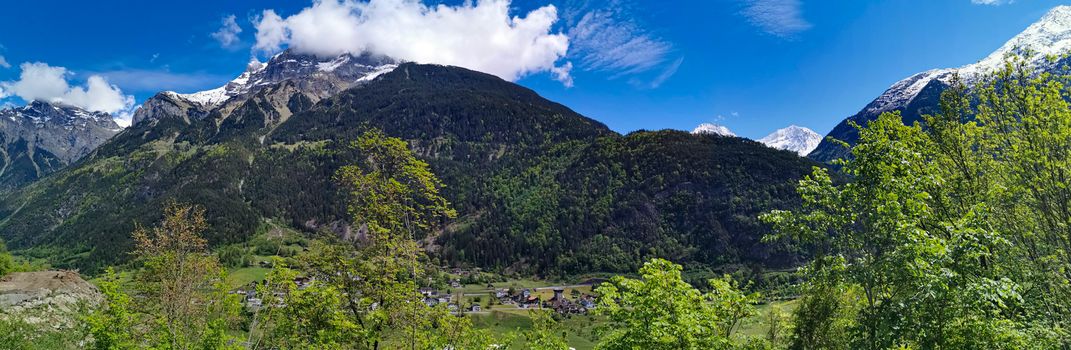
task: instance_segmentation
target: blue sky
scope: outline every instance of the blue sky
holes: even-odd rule
[[[622,132],[643,129],[687,129],[708,121],[725,125],[741,136],[756,138],[790,124],[804,125],[824,134],[842,119],[856,112],[895,81],[927,69],[958,66],[980,60],[1061,2],[1038,0],[978,4],[969,0],[881,1],[835,0],[586,1],[582,0],[516,0],[510,3],[509,15],[524,17],[548,5],[554,5],[557,19],[545,35],[569,39],[569,48],[541,70],[519,73],[517,82]],[[122,1],[105,6],[95,2],[67,1],[6,3],[0,17],[0,81],[19,81],[22,62],[42,62],[52,67],[65,67],[70,85],[83,86],[92,75],[100,76],[139,103],[161,89],[188,92],[217,87],[240,73],[253,53],[263,58],[271,52],[252,49],[257,44],[255,23],[269,8],[284,19],[312,6],[312,1],[188,1],[181,3]],[[561,69],[569,64],[570,87],[551,68]],[[503,67],[500,76],[516,73],[516,67]],[[23,103],[19,97],[9,96],[6,102]],[[458,1],[446,1],[445,6],[463,5]],[[224,23],[232,15],[234,25]]]

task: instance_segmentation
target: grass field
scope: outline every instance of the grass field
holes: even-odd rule
[[[513,310],[495,310],[489,313],[472,315],[474,326],[483,329],[488,329],[498,335],[512,334],[515,339],[513,348],[524,348],[524,332],[533,326],[527,310],[515,309]],[[560,324],[567,341],[570,346],[579,350],[593,349],[597,340],[595,333],[596,326],[603,324],[594,316],[574,316],[573,317],[561,320]]]
[[[229,289],[235,289],[248,284],[254,281],[260,281],[264,279],[266,275],[271,269],[267,268],[253,267],[248,267],[244,268],[238,268],[230,270],[228,272],[226,280],[226,284]]]
[[[521,309],[511,306],[496,306],[490,312],[478,314],[471,314],[475,326],[482,329],[488,329],[497,335],[514,334],[514,348],[524,348],[524,332],[532,327],[529,310]],[[605,322],[595,316],[579,315],[560,320],[559,326],[570,346],[578,350],[586,350],[593,349],[598,341],[597,331]],[[766,317],[772,312],[780,312],[789,316],[796,306],[796,300],[774,302],[757,306],[757,315],[741,322],[735,333],[737,337],[760,337],[765,336],[769,328]]]

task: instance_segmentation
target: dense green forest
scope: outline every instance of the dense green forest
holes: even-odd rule
[[[455,67],[407,64],[369,83],[316,103],[286,83],[261,91],[230,111],[217,110],[203,118],[186,115],[163,115],[129,127],[77,164],[0,199],[0,236],[22,255],[90,273],[127,261],[133,245],[128,233],[136,226],[157,222],[168,200],[203,205],[208,225],[204,235],[211,247],[247,241],[269,220],[309,233],[328,232],[349,237],[360,231],[350,225],[338,186],[329,179],[336,170],[362,156],[347,143],[373,127],[402,140],[444,180],[443,194],[458,211],[458,218],[442,228],[442,234],[429,242],[441,264],[477,266],[512,273],[558,276],[598,271],[615,272],[635,271],[648,257],[674,257],[686,265],[714,269],[789,268],[801,261],[798,252],[785,245],[759,243],[768,230],[755,219],[763,211],[795,208],[800,202],[792,195],[796,182],[817,164],[745,139],[661,131],[617,135],[600,123],[538,96],[535,92],[490,75]]]
[[[490,349],[495,348],[568,349],[558,315],[545,309],[531,310],[532,328],[502,335],[474,326],[469,316],[447,309],[445,305],[426,306],[418,289],[437,269],[415,239],[438,233],[437,228],[457,215],[442,194],[443,184],[430,170],[430,166],[413,155],[404,141],[370,129],[351,146],[363,154],[359,163],[341,167],[331,178],[345,191],[347,212],[354,221],[364,223],[368,234],[360,240],[344,240],[334,236],[319,237],[304,253],[274,261],[274,268],[255,289],[265,302],[262,308],[243,308],[238,296],[224,288],[223,252],[210,254],[203,234],[209,226],[203,207],[171,202],[164,207],[162,221],[150,228],[138,226],[132,233],[135,260],[125,278],[110,267],[98,283],[105,299],[102,304],[74,311],[72,326],[54,326],[30,321],[35,315],[0,312],[0,347],[15,349],[58,348],[131,349],[142,348],[183,349],[234,349],[257,348],[280,349]],[[701,292],[682,280],[681,266],[656,258],[639,269],[640,279],[618,277],[600,287],[598,314],[606,326],[601,348],[733,348],[740,345],[761,350],[775,341],[756,338],[741,342],[731,337],[741,320],[754,314],[758,295],[743,293],[729,276],[710,281],[711,292]],[[654,319],[667,337],[651,338],[649,324],[637,322]],[[9,255],[0,249],[0,276],[10,269]],[[299,276],[311,282],[298,286]]]

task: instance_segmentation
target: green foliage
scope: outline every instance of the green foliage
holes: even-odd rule
[[[800,299],[799,304],[792,317],[793,329],[789,341],[788,348],[793,350],[814,349],[851,349],[850,342],[852,329],[855,325],[858,310],[861,303],[859,293],[855,291],[842,286],[829,286],[817,284],[811,286]]]
[[[533,350],[567,350],[570,348],[566,341],[562,331],[553,317],[551,311],[530,311],[529,316],[532,320],[533,325],[531,329],[524,333],[528,349]]]
[[[571,275],[598,271],[621,272],[633,271],[651,257],[671,257],[691,266],[723,267],[733,264],[779,267],[796,265],[799,257],[791,246],[779,243],[761,244],[762,225],[756,215],[774,208],[790,209],[797,205],[793,182],[805,174],[813,164],[788,152],[777,151],[748,140],[674,131],[635,132],[624,137],[603,137],[592,143],[575,142],[559,145],[543,156],[529,160],[528,164],[514,166],[489,179],[490,201],[480,205],[485,211],[466,217],[464,209],[455,231],[441,237],[442,257],[455,264],[472,261],[481,266],[504,267],[522,271],[533,270],[555,275]]]
[[[598,349],[728,349],[736,346],[731,338],[733,330],[743,318],[753,315],[758,295],[747,295],[737,289],[735,283],[727,277],[710,281],[714,290],[708,293],[702,293],[681,279],[681,266],[662,259],[653,259],[640,269],[640,279],[616,277],[610,282],[599,287],[596,291],[599,295],[597,312],[608,317],[609,329],[599,344]]]
[[[134,330],[137,325],[138,319],[134,310],[132,310],[133,304],[130,296],[123,291],[123,287],[119,277],[113,269],[108,269],[105,275],[99,284],[100,291],[104,297],[104,302],[99,308],[88,315],[85,320],[90,334],[93,338],[92,348],[99,350],[112,350],[135,349],[137,344]]]
[[[16,270],[16,264],[12,255],[7,251],[6,246],[2,240],[0,240],[0,277],[5,275]]]
[[[82,335],[77,329],[56,329],[47,324],[31,324],[25,320],[0,314],[0,349],[11,350],[35,350],[72,349],[80,348],[79,342],[83,340]]]
[[[1071,341],[1067,332],[1071,315],[1066,305],[1070,284],[1066,273],[1071,237],[1065,235],[1071,215],[1056,209],[1071,204],[1071,162],[1062,154],[1071,148],[1071,113],[1063,78],[1043,74],[1038,76],[1014,59],[972,94],[958,82],[941,97],[942,114],[923,117],[925,124],[904,125],[898,113],[886,113],[859,130],[859,142],[852,150],[853,159],[841,163],[851,182],[837,185],[822,168],[800,182],[799,193],[805,203],[797,211],[775,211],[762,217],[779,232],[770,239],[790,238],[809,248],[816,257],[804,272],[810,280],[796,318],[796,347],[809,348],[814,345],[868,349],[906,348],[1052,348]]]
[[[228,293],[224,283],[225,277],[216,257],[205,250],[205,240],[199,236],[206,225],[202,209],[191,206],[172,203],[167,208],[162,223],[151,229],[138,228],[133,235],[137,245],[136,256],[142,267],[135,273],[132,286],[124,286],[117,275],[111,269],[99,285],[105,302],[84,319],[94,340],[91,346],[97,349],[161,348],[166,349],[233,349],[237,346],[225,332],[234,327],[240,308],[236,298]],[[132,290],[136,298],[132,298],[127,290]]]
[[[442,218],[448,219],[456,216],[449,203],[439,192],[444,185],[430,170],[427,163],[416,158],[403,140],[387,136],[380,131],[373,129],[362,135],[354,145],[365,157],[363,164],[343,166],[336,173],[336,179],[349,194],[351,200],[348,208],[354,223],[366,225],[372,236],[408,233],[407,239],[416,239],[415,232],[426,232]]]
[[[426,236],[455,214],[439,192],[443,185],[423,161],[416,159],[403,140],[388,137],[379,131],[373,130],[361,135],[355,144],[364,157],[362,163],[341,167],[334,178],[350,197],[349,208],[353,222],[367,229],[367,235],[349,240],[329,240],[312,244],[309,251],[295,259],[315,280],[303,289],[296,288],[293,280],[298,274],[284,267],[280,260],[259,293],[264,297],[283,295],[282,303],[268,302],[260,323],[256,328],[257,340],[273,347],[292,348],[380,349],[393,342],[393,347],[406,347],[414,349],[486,349],[497,341],[488,331],[473,329],[470,318],[451,315],[444,307],[430,308],[423,303],[417,284],[428,277],[425,267],[428,261],[413,238]],[[402,339],[392,339],[392,334],[400,334]]]
[[[343,349],[350,348],[366,335],[358,324],[355,324],[346,312],[348,306],[342,293],[335,287],[316,282],[302,289],[297,288],[293,278],[298,277],[297,272],[286,267],[282,261],[276,261],[275,266],[262,285],[258,287],[257,294],[269,298],[265,307],[254,315],[254,337],[250,342],[256,344],[265,344],[282,349]],[[278,303],[269,299],[278,294],[284,295]]]

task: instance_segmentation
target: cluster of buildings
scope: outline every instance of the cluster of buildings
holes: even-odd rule
[[[523,289],[518,292],[505,289],[500,289],[495,291],[495,296],[502,305],[515,305],[519,308],[523,308],[527,309],[536,308],[551,309],[561,314],[585,314],[596,307],[595,296],[582,293],[577,296],[573,299],[566,297],[563,288],[555,288],[553,296],[549,299],[544,301],[540,297],[536,295],[532,289]]]
[[[458,312],[461,308],[456,299],[460,299],[459,297],[455,299],[455,295],[448,293],[441,293],[437,290],[433,288],[428,288],[426,287],[419,290],[423,298],[423,302],[430,307],[434,307],[442,304],[446,304],[449,311],[454,312]],[[474,303],[465,308],[465,311],[470,312],[479,312],[483,311],[482,306],[476,303]]]
[[[553,296],[546,300],[541,299],[535,289],[527,288],[518,290],[510,289],[492,289],[493,298],[492,303],[496,302],[502,305],[511,305],[523,309],[549,309],[563,315],[580,314],[585,314],[596,308],[596,297],[590,294],[573,291],[572,298],[565,296],[565,288],[552,288]],[[465,293],[457,293],[441,292],[435,288],[425,287],[419,289],[423,302],[430,307],[434,307],[444,303],[451,312],[480,312],[485,311],[483,306],[478,302],[462,307]],[[273,297],[279,305],[284,302],[285,293],[281,292],[274,292],[272,296],[258,295],[257,289],[258,282],[255,281],[230,293],[240,295],[243,304],[249,309],[256,310],[263,306],[266,298],[270,301]],[[297,277],[293,281],[298,289],[304,289],[314,281],[308,277]],[[450,288],[460,288],[462,284],[457,280],[450,280]]]
[[[257,291],[258,281],[253,281],[250,284],[230,292],[232,294],[236,294],[240,296],[242,304],[253,311],[257,310],[263,306],[265,296],[259,295]],[[293,280],[298,289],[303,289],[310,285],[313,280],[308,277],[298,277]],[[283,292],[279,291],[275,291],[272,296],[276,301],[277,305],[283,305],[285,296]]]

